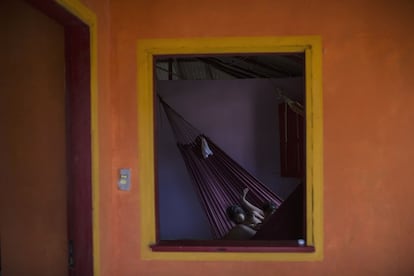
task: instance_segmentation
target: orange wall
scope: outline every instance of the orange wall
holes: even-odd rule
[[[99,44],[98,48],[100,108],[101,176],[101,275],[251,275],[371,275],[409,275],[414,273],[413,255],[414,251],[414,202],[411,198],[414,191],[412,161],[414,157],[413,139],[414,135],[414,94],[412,90],[414,86],[414,35],[414,2],[407,0],[384,1],[362,0],[337,1],[321,0],[264,1],[230,0],[133,1],[121,0],[112,1],[82,0],[98,14]],[[228,36],[278,36],[282,35],[321,35],[323,42],[324,153],[324,204],[325,256],[323,261],[311,263],[192,262],[140,261],[138,201],[137,164],[136,57],[137,38],[215,37]],[[116,191],[116,174],[119,167],[133,167],[132,191],[127,192]]]
[[[2,1],[0,5],[0,35],[3,40],[0,44],[0,115],[1,127],[0,150],[0,204],[2,271],[3,275],[18,276],[25,275],[42,276],[67,275],[67,228],[66,197],[67,180],[66,163],[66,149],[64,67],[64,29],[52,20],[21,1]]]

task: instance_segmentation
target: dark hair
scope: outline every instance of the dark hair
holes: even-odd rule
[[[244,214],[245,213],[243,209],[238,205],[231,205],[233,206],[229,206],[226,211],[227,214],[231,220],[235,220],[233,219],[235,218],[237,214],[242,213]]]
[[[277,207],[273,202],[269,201],[265,203],[264,203],[262,207],[262,209],[266,214],[266,212],[273,213],[275,210],[276,212]]]

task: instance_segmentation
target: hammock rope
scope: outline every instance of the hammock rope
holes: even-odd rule
[[[188,172],[192,179],[195,189],[208,220],[213,236],[217,239],[221,238],[231,230],[234,225],[227,216],[226,209],[233,204],[241,205],[241,197],[244,188],[248,187],[250,191],[247,197],[248,201],[260,208],[265,202],[273,202],[278,208],[283,201],[265,185],[253,176],[230,157],[210,139],[191,124],[178,113],[161,98],[159,98],[173,131],[178,147],[183,159]],[[213,154],[204,159],[202,153],[202,143],[203,137],[207,143]]]

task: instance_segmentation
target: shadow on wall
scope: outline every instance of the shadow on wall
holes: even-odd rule
[[[288,93],[298,94],[303,93],[303,82],[301,78],[290,78],[288,79],[268,80],[258,79],[199,81],[157,81],[157,93],[189,122],[213,140],[221,148],[238,163],[258,179],[269,186],[280,197],[285,198],[290,194],[299,182],[296,178],[280,178],[280,159],[278,102],[280,103],[274,90],[274,84],[281,88]],[[176,144],[170,125],[162,108],[157,103],[156,108],[157,125],[157,160],[159,228],[159,235],[162,240],[183,239],[212,239],[210,228],[192,184]]]

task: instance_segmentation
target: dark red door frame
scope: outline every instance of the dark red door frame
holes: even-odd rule
[[[91,80],[90,57],[90,38],[89,27],[54,1],[50,0],[25,0],[36,8],[62,25],[64,29],[65,37],[66,89],[67,131],[68,181],[68,260],[69,276],[93,276],[92,219],[92,203],[91,148],[91,95],[90,84]]]

